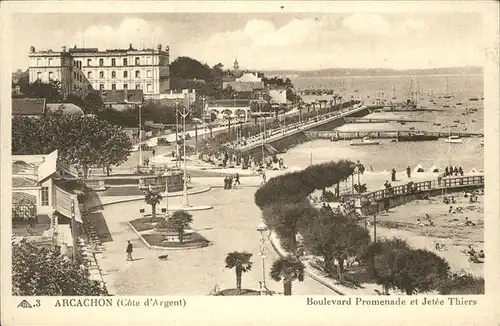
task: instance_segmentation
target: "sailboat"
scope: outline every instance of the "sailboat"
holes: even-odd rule
[[[446,95],[443,96],[443,98],[448,99],[452,97],[449,93],[449,79],[447,76],[446,83]]]

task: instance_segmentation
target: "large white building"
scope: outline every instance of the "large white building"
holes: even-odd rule
[[[79,48],[75,47],[68,50],[71,55],[80,65],[83,72],[95,90],[123,90],[138,89],[142,90],[146,98],[157,98],[162,94],[169,92],[170,86],[169,57],[169,47],[162,48],[162,45],[158,45],[156,49],[134,49],[131,43],[127,49],[109,49],[101,51],[96,48]]]
[[[29,53],[29,82],[32,83],[38,80],[46,83],[50,81],[59,81],[64,98],[71,94],[79,96],[83,98],[89,92],[93,90],[91,85],[85,76],[80,63],[74,59],[64,46],[61,52],[55,52],[51,50],[42,51],[38,51],[32,46]]]

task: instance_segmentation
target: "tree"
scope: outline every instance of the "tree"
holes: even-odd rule
[[[236,276],[236,284],[237,292],[241,294],[241,287],[242,273],[250,271],[253,264],[250,260],[253,254],[245,251],[241,252],[235,252],[237,251],[228,253],[225,259],[226,266],[225,267],[229,269],[235,268]]]
[[[266,224],[277,232],[282,241],[291,252],[295,254],[297,249],[296,237],[300,222],[313,220],[317,214],[317,210],[310,204],[309,200],[304,199],[304,200],[295,203],[291,202],[291,203],[278,202],[263,209],[263,216]]]
[[[84,101],[81,97],[74,94],[71,94],[67,96],[65,100],[66,103],[71,103],[76,105],[84,110],[85,110],[85,105]]]
[[[12,243],[12,277],[13,295],[28,296],[73,296],[77,295],[88,296],[100,296],[108,294],[106,289],[100,287],[100,282],[90,279],[88,270],[83,269],[75,262],[62,257],[59,249],[38,246],[24,239],[17,243]]]
[[[37,80],[36,82],[30,83],[26,91],[26,96],[30,98],[45,98],[47,103],[61,103],[63,100],[63,95],[61,85],[59,81],[55,80],[47,83]]]
[[[485,282],[484,278],[480,277],[476,277],[470,274],[460,275],[454,273],[450,275],[447,279],[445,279],[439,287],[439,294],[444,295],[476,295],[485,293]]]
[[[365,258],[369,275],[375,279],[377,283],[381,285],[384,293],[388,294],[389,289],[398,289],[409,295],[422,292],[427,292],[438,288],[447,277],[450,268],[448,263],[444,259],[429,251],[420,249],[415,250],[410,248],[404,240],[398,239],[385,239],[385,240],[374,243],[368,248]]]
[[[148,189],[146,192],[145,196],[145,200],[148,205],[151,205],[152,210],[152,214],[151,223],[155,220],[156,216],[156,206],[160,203],[163,198],[163,196],[157,191]]]
[[[336,268],[339,280],[341,280],[344,272],[344,262],[347,258],[356,256],[357,257],[362,255],[370,243],[370,236],[367,230],[355,224],[345,217],[335,213],[330,209],[322,209],[318,217],[312,223],[308,222],[300,224],[300,232],[304,239],[304,246],[314,254],[323,257],[326,270],[331,274],[334,270],[334,260],[338,261]]]
[[[98,92],[94,91],[93,92],[89,92],[85,97],[83,101],[83,105],[85,113],[88,114],[98,114],[98,113],[103,111],[104,107],[104,104],[102,99]]]
[[[95,117],[71,115],[49,115],[41,118],[17,117],[12,118],[12,152],[17,155],[28,154],[45,154],[57,149],[59,157],[66,162],[79,165],[83,170],[86,179],[89,166],[107,167],[124,162],[129,157],[132,144],[121,128],[110,124],[106,121],[100,120]]]
[[[301,283],[304,279],[305,267],[301,261],[294,257],[281,257],[272,263],[270,273],[270,277],[274,280],[278,282],[283,280],[284,288],[284,295],[288,296],[292,295],[292,282],[298,279]]]
[[[177,232],[180,243],[183,243],[184,233],[185,235],[185,230],[189,228],[192,221],[192,215],[186,211],[182,210],[174,212],[170,218],[166,222],[166,228],[173,231]]]

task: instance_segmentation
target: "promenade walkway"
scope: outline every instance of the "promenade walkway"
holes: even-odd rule
[[[241,151],[247,151],[256,147],[261,146],[263,142],[268,143],[305,131],[312,129],[333,121],[337,119],[346,117],[367,109],[368,108],[361,103],[360,104],[354,105],[352,109],[337,111],[320,115],[317,116],[301,123],[294,123],[281,128],[266,130],[265,135],[263,131],[246,139],[246,145],[241,146],[241,145],[234,147]]]

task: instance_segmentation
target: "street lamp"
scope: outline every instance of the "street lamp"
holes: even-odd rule
[[[373,201],[370,204],[370,208],[373,209],[373,219],[374,237],[374,242],[378,241],[377,240],[376,231],[376,223],[377,225],[376,215],[378,211],[379,206],[377,202]]]
[[[138,127],[139,147],[139,166],[142,166],[142,143],[142,139],[141,116],[142,115],[141,108],[143,106],[139,105],[139,123]]]
[[[262,261],[262,282],[260,283],[260,287],[261,295],[265,295],[267,294],[267,290],[265,278],[265,257],[266,259],[265,252],[265,239],[264,234],[268,229],[268,227],[262,218],[261,221],[258,225],[257,227],[257,231],[260,232],[261,237],[260,242],[260,253]]]
[[[176,155],[176,167],[178,167],[179,163],[178,159],[179,155],[178,138],[178,104],[181,102],[177,99],[174,101],[175,105],[175,117],[176,121],[175,128],[175,137]]]
[[[186,151],[186,118],[190,113],[190,109],[189,107],[187,113],[185,105],[183,108],[183,112],[181,113],[179,112],[183,119],[183,148],[184,154],[183,152],[184,164],[184,171],[183,176],[184,174],[183,180],[184,178],[183,197],[183,207],[189,207],[188,201],[187,186],[187,178]],[[188,101],[188,106],[189,104],[189,99]]]

